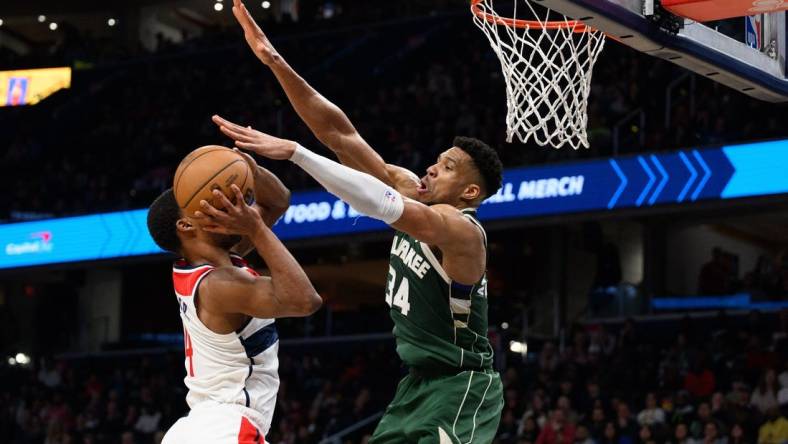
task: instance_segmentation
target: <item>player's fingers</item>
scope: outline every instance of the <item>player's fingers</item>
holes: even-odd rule
[[[218,200],[221,204],[224,209],[228,211],[233,211],[237,212],[237,207],[229,200],[225,194],[218,190],[213,190],[214,199]]]
[[[212,119],[217,125],[221,126],[225,126],[234,129],[238,130],[242,130],[245,128],[244,127],[226,119],[218,115],[213,115]]]
[[[241,3],[240,8],[246,22],[250,28],[257,28],[259,31],[259,28],[246,7],[243,3]]]
[[[237,147],[242,149],[256,152],[259,154],[263,155],[266,154],[257,150],[262,148],[262,147],[256,143],[246,142],[236,140],[235,142],[234,142]]]
[[[243,131],[224,126],[220,126],[220,130],[226,135],[231,138],[235,140],[239,140],[247,142],[252,142],[257,138],[252,134],[247,131]]]
[[[242,8],[243,8],[242,4],[239,2],[234,4],[232,8],[231,8],[234,16],[245,32],[246,32],[248,26],[246,22],[246,18]]]
[[[211,219],[210,216],[209,216],[202,212],[198,210],[194,212],[192,217],[195,219],[202,221],[206,221]]]
[[[226,218],[227,216],[225,213],[218,209],[213,206],[205,200],[200,200],[201,211],[207,215],[218,221]]]
[[[236,200],[236,208],[239,212],[244,206],[247,206],[245,199],[241,190],[236,184],[231,184],[231,189],[233,192],[235,196]]]

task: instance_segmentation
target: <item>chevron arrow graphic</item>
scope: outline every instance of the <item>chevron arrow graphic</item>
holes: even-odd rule
[[[683,202],[692,184],[697,177],[697,172],[690,161],[685,154],[685,153],[680,151],[678,154],[680,158],[690,172],[690,177],[688,181],[682,190],[678,195],[677,202]]]
[[[609,162],[614,171],[617,175],[621,182],[618,188],[614,194],[611,198],[608,204],[608,209],[612,209],[616,204],[621,195],[628,184],[628,180],[621,169],[617,163],[614,159],[610,159]]]
[[[662,177],[661,181],[657,186],[654,192],[649,200],[649,205],[653,205],[669,180],[669,176],[663,166],[655,155],[652,154],[650,157],[655,166]]]
[[[641,206],[644,200],[654,183],[656,178],[646,162],[642,156],[638,156],[638,160],[641,166],[649,177],[649,180],[646,186],[641,193],[636,202],[636,206]]]
[[[704,174],[692,196],[692,200],[695,201],[698,197],[711,176],[713,175],[711,171],[706,163],[703,158],[697,150],[693,150],[693,154],[696,159],[704,171]]]

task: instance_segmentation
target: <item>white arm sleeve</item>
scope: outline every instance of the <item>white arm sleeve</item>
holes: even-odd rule
[[[404,210],[404,203],[403,198],[399,192],[371,175],[357,171],[310,151],[302,146],[298,145],[290,160],[299,166],[317,181],[328,191],[352,206],[356,211],[389,224],[396,222],[401,216]]]

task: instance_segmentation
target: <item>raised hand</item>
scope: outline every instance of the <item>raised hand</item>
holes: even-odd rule
[[[243,29],[245,39],[254,53],[264,64],[269,65],[278,59],[279,55],[265,34],[255,21],[241,0],[233,0],[232,12]]]
[[[215,114],[212,118],[213,122],[218,125],[221,131],[226,135],[235,141],[235,145],[240,148],[274,160],[286,160],[291,158],[297,146],[295,142],[288,140],[275,137],[253,129],[250,127],[244,127],[229,121]]]
[[[213,190],[214,199],[224,210],[218,209],[203,199],[200,203],[201,209],[195,213],[194,218],[198,220],[203,230],[223,234],[235,234],[247,236],[252,236],[261,230],[265,229],[265,225],[258,210],[246,203],[239,187],[232,183],[231,188],[236,197],[234,205],[220,190]]]

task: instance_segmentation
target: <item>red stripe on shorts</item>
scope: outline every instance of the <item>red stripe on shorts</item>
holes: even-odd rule
[[[242,419],[238,437],[238,444],[265,444],[264,438],[257,428],[245,417],[242,417]]]

